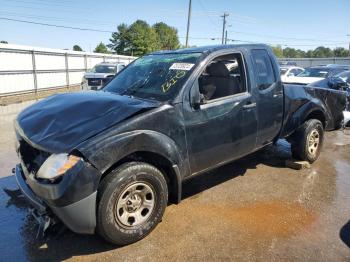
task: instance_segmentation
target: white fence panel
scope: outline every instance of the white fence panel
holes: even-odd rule
[[[69,75],[69,80],[71,84],[79,84],[83,81],[82,80],[84,73],[84,71],[80,71],[82,72],[70,72]]]
[[[0,96],[4,96],[15,93],[32,91],[43,89],[60,87],[80,84],[83,76],[84,72],[99,63],[106,61],[110,61],[117,62],[122,61],[127,64],[135,59],[134,57],[93,53],[54,49],[42,48],[4,44],[0,44]]]
[[[104,57],[88,57],[87,60],[87,68],[90,69],[96,65],[96,64],[101,63],[104,61],[103,58]]]
[[[345,57],[343,58],[337,57],[333,58],[281,58],[277,60],[282,61],[288,61],[295,62],[298,66],[305,67],[316,66],[320,65],[335,64],[346,65],[350,65],[350,57]]]
[[[35,58],[36,70],[64,70],[65,68],[65,56],[63,55],[51,55],[35,54]]]
[[[0,71],[4,71],[23,70],[32,70],[33,66],[32,65],[32,54],[28,53],[19,53],[1,52],[0,50]]]
[[[40,89],[58,87],[65,86],[66,84],[66,73],[64,72],[60,73],[38,73],[37,76],[37,88]]]
[[[33,75],[31,74],[9,74],[7,75],[0,75],[1,84],[0,85],[0,95],[2,94],[15,92],[19,92],[33,90],[35,89],[34,84]]]
[[[81,56],[75,56],[73,57],[68,57],[68,63],[69,69],[85,69],[85,58]]]

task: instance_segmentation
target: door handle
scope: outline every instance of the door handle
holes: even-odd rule
[[[251,102],[246,103],[248,104],[243,105],[243,108],[246,109],[250,109],[256,107],[256,103],[254,102],[255,103]]]
[[[283,92],[278,92],[274,94],[273,97],[273,98],[282,97],[283,96]]]

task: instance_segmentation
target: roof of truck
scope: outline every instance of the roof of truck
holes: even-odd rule
[[[214,45],[197,47],[193,47],[180,49],[174,50],[169,50],[157,51],[150,54],[173,54],[180,53],[178,54],[187,53],[211,53],[215,51],[226,49],[239,48],[250,48],[248,49],[255,48],[267,48],[268,46],[264,44],[238,44],[234,45]]]

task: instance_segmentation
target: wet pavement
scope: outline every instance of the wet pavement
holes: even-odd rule
[[[290,149],[288,143],[281,141],[275,146],[270,147],[208,173],[194,177],[184,184],[183,201],[178,205],[169,205],[166,211],[163,220],[153,232],[145,239],[129,246],[118,248],[107,243],[97,236],[83,236],[67,231],[59,235],[50,233],[46,239],[35,239],[36,227],[34,222],[28,215],[26,202],[20,196],[13,201],[3,192],[3,188],[16,189],[15,180],[10,171],[17,161],[14,151],[14,139],[12,122],[16,112],[0,112],[0,261],[36,261],[47,260],[51,261],[70,260],[150,261],[219,260],[244,261],[350,261],[350,130],[327,133],[323,151],[318,161],[312,164],[311,168],[297,171],[284,167],[284,159],[290,158]]]

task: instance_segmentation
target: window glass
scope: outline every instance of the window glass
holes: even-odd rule
[[[91,72],[94,73],[115,73],[116,69],[116,67],[112,65],[97,65],[91,69]]]
[[[304,71],[301,69],[296,69],[297,73],[296,71],[296,76],[300,74],[300,73]]]
[[[323,77],[325,78],[328,74],[330,70],[330,68],[322,67],[318,68],[306,68],[305,71],[304,71],[297,76],[299,77]]]
[[[119,65],[119,69],[118,72],[122,70],[125,66],[126,65]]]
[[[257,79],[257,84],[259,89],[262,90],[269,88],[276,80],[274,74],[270,58],[266,50],[261,49],[255,49],[257,50],[252,50],[252,56],[256,73]]]
[[[237,53],[238,54],[231,54],[217,57],[210,62],[204,71],[203,71],[198,80],[199,90],[203,101],[208,101],[225,97],[241,93],[246,92],[246,80],[244,68],[243,61],[241,54]]]
[[[200,53],[172,53],[168,54],[153,54],[144,56],[134,61],[118,74],[104,87],[103,91],[113,92],[122,95],[132,96],[142,98],[161,101],[167,101],[173,99],[177,94],[195,67],[202,54]]]
[[[285,75],[287,73],[288,69],[286,68],[280,68],[280,73],[281,75]]]

